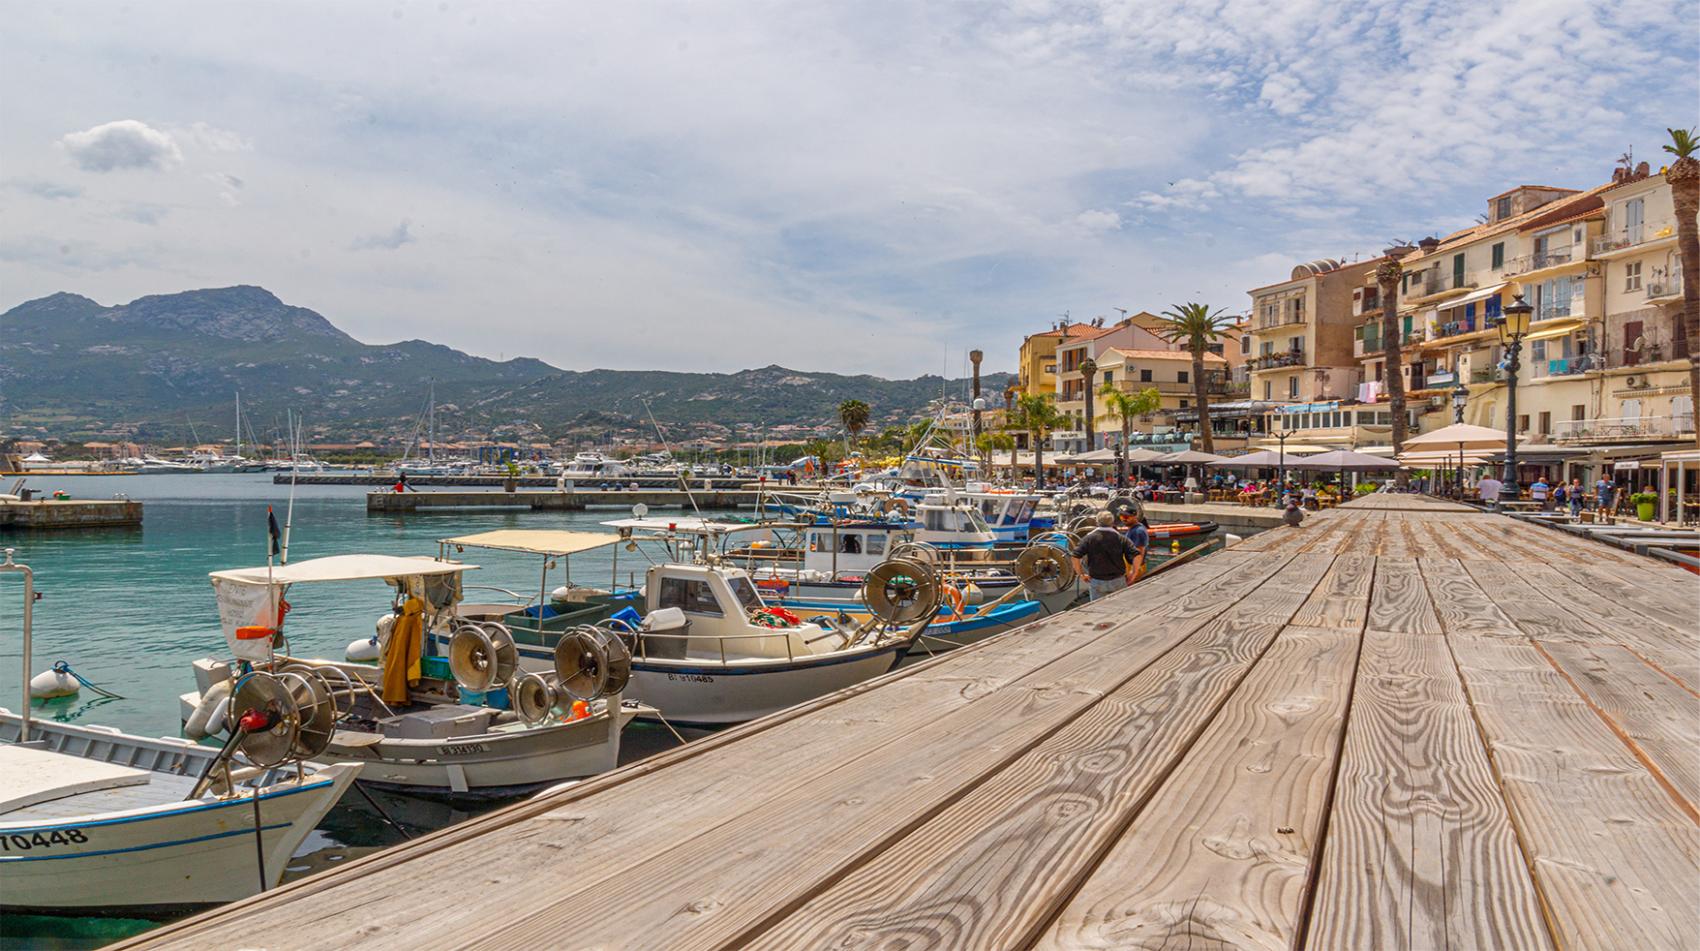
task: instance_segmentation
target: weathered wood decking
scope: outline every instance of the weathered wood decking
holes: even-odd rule
[[[1256,538],[1118,596],[484,818],[141,937],[132,945],[202,947],[827,947],[1684,948],[1700,936],[1700,578],[1653,560],[1432,499],[1378,496]]]

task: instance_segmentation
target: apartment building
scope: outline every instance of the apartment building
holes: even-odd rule
[[[1296,265],[1288,280],[1251,290],[1252,305],[1247,332],[1247,361],[1250,397],[1255,400],[1311,403],[1355,398],[1360,368],[1353,352],[1352,331],[1361,318],[1353,313],[1353,298],[1381,259],[1347,264],[1330,258]]]
[[[1067,340],[1095,333],[1102,328],[1089,323],[1076,322],[1072,323],[1058,322],[1046,331],[1026,336],[1019,349],[1018,364],[1018,386],[1023,395],[1055,395],[1057,391],[1057,352],[1060,345]]]
[[[1070,452],[1112,446],[1111,433],[1119,440],[1121,420],[1112,414],[1095,394],[1093,401],[1094,429],[1098,436],[1098,447],[1086,447],[1085,423],[1087,381],[1080,368],[1088,357],[1099,367],[1091,384],[1095,392],[1106,384],[1130,391],[1156,387],[1163,398],[1163,411],[1135,422],[1137,432],[1148,433],[1173,427],[1173,411],[1189,408],[1194,400],[1190,351],[1162,336],[1163,318],[1144,310],[1113,324],[1063,340],[1057,347],[1057,407],[1074,421],[1071,428],[1055,433],[1052,440],[1059,451]],[[1231,379],[1236,368],[1244,365],[1237,332],[1212,345],[1205,362],[1207,392],[1211,397],[1226,399],[1239,390]]]

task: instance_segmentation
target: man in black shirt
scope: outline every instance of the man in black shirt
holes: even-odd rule
[[[1139,552],[1131,540],[1116,529],[1114,515],[1106,510],[1096,516],[1096,527],[1085,535],[1072,551],[1077,571],[1087,577],[1090,599],[1095,600],[1122,589],[1133,582],[1135,560]]]

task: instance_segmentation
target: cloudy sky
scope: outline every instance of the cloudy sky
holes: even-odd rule
[[[411,2],[37,4],[8,0],[0,43],[0,308],[62,289],[111,303],[194,287],[257,283],[374,343],[421,336],[491,357],[538,356],[561,366],[731,370],[770,363],[897,376],[962,369],[967,348],[984,348],[989,369],[1012,369],[1018,340],[1066,312],[1078,319],[1193,300],[1242,311],[1247,288],[1282,278],[1298,260],[1374,254],[1386,241],[1467,226],[1491,194],[1520,182],[1595,185],[1625,149],[1657,165],[1665,126],[1700,122],[1700,0],[1363,0],[1357,3],[1148,0],[1055,3],[705,2],[595,4]]]

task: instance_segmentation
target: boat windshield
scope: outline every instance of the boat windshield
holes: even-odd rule
[[[747,577],[730,577],[726,579],[731,590],[740,603],[745,612],[749,612],[761,609],[766,606]]]
[[[983,533],[991,531],[984,518],[977,512],[971,509],[967,509],[962,513],[966,516],[967,526],[970,531]]]

